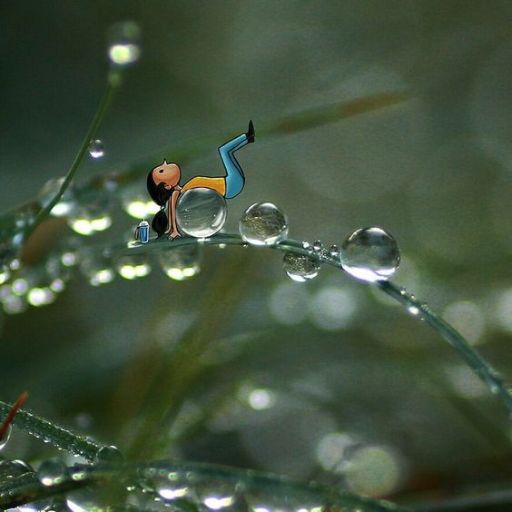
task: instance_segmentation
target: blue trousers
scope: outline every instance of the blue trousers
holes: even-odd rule
[[[222,162],[226,171],[225,183],[226,181],[226,191],[225,195],[226,199],[230,199],[238,195],[243,189],[245,182],[244,174],[240,165],[234,156],[234,152],[246,145],[248,141],[246,134],[242,134],[227,142],[218,148]]]

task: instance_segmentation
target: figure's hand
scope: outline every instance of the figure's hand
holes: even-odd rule
[[[174,239],[180,237],[181,237],[181,235],[178,230],[172,230],[168,235],[168,236],[170,239]]]

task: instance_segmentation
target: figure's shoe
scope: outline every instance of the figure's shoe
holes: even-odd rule
[[[252,120],[250,120],[249,122],[248,131],[246,132],[247,140],[248,138],[248,143],[253,143],[255,140],[255,132]]]

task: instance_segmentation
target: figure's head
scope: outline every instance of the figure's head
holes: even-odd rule
[[[152,169],[147,176],[147,188],[150,195],[155,202],[160,205],[163,206],[170,196],[172,188],[178,184],[181,177],[181,171],[178,165],[174,163],[167,163],[165,159],[161,164]]]

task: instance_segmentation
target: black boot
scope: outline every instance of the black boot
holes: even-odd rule
[[[248,131],[246,132],[247,140],[248,138],[248,143],[253,143],[255,140],[255,132],[252,120],[250,120],[249,122]]]

